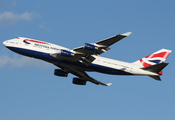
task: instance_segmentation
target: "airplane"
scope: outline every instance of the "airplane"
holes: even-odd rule
[[[78,85],[86,85],[87,80],[88,81],[98,85],[109,86],[113,83],[109,83],[105,84],[89,76],[86,72],[96,72],[108,74],[113,75],[131,75],[148,76],[156,80],[161,81],[162,70],[169,64],[164,62],[172,51],[167,49],[162,49],[147,56],[135,62],[130,63],[111,59],[99,56],[101,54],[110,50],[109,46],[110,46],[131,34],[131,32],[126,33],[117,35],[109,38],[95,43],[85,43],[84,46],[78,47],[79,48],[70,49],[57,45],[50,43],[29,38],[21,37],[14,38],[3,42],[3,45],[14,52],[26,56],[34,58],[43,60],[47,62],[51,63],[60,68],[61,69],[55,69],[54,75],[62,77],[67,77],[70,72],[72,74],[78,77],[72,79],[72,83]]]

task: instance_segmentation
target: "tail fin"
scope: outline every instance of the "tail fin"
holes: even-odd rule
[[[159,76],[155,76],[149,76],[157,80],[161,80],[160,77],[158,77],[163,74],[162,69],[168,65],[168,63],[164,63],[164,62],[167,58],[171,52],[171,50],[163,49],[160,50],[145,57],[133,63],[134,64],[138,65],[139,66],[143,69],[149,71],[154,72],[159,74]]]
[[[133,63],[141,67],[146,67],[161,63],[165,61],[171,52],[171,50],[163,49],[160,50],[145,57]]]

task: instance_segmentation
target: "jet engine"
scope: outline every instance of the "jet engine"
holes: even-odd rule
[[[83,80],[79,78],[73,78],[73,79],[72,83],[78,85],[86,85],[86,81]]]
[[[71,52],[66,50],[62,50],[57,54],[60,54],[62,56],[69,57],[74,56],[74,53]]]
[[[99,48],[97,46],[87,43],[84,44],[84,49],[89,50],[97,50]]]
[[[59,69],[55,69],[54,74],[54,75],[62,77],[67,77],[68,75],[68,73],[63,71],[64,70]]]

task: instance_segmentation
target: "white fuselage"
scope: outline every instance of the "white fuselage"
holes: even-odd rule
[[[158,74],[140,69],[142,67],[133,63],[129,63],[111,59],[102,57],[100,56],[93,55],[94,58],[95,56],[95,60],[88,66],[85,66],[78,62],[72,62],[65,60],[60,60],[49,55],[51,54],[58,53],[61,49],[73,52],[75,52],[67,48],[57,45],[45,42],[39,41],[41,42],[32,42],[28,43],[27,41],[25,42],[24,43],[24,39],[29,39],[27,38],[19,37],[17,38],[5,41],[3,43],[6,47],[13,51],[26,56],[32,57],[43,60],[47,61],[54,64],[58,63],[61,64],[68,64],[71,66],[76,67],[76,66],[87,71],[94,71],[108,74],[121,75],[151,75],[158,76]]]

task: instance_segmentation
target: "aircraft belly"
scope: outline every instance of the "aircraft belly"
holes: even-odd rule
[[[130,73],[122,70],[116,69],[118,68],[113,68],[101,65],[95,64],[91,64],[89,67],[93,69],[94,71],[107,74],[118,75],[133,75]]]
[[[102,65],[100,65],[92,63],[88,66],[86,66],[82,64],[77,62],[73,62],[59,59],[51,56],[50,55],[49,53],[46,53],[38,51],[32,50],[21,48],[11,47],[7,47],[11,50],[22,55],[29,56],[27,57],[32,57],[43,60],[53,63],[57,63],[61,61],[62,62],[71,65],[69,66],[73,65],[74,67],[76,66],[81,67],[81,70],[88,71],[94,71],[107,74],[118,75],[132,75],[131,73],[121,70],[114,68],[109,67]]]

